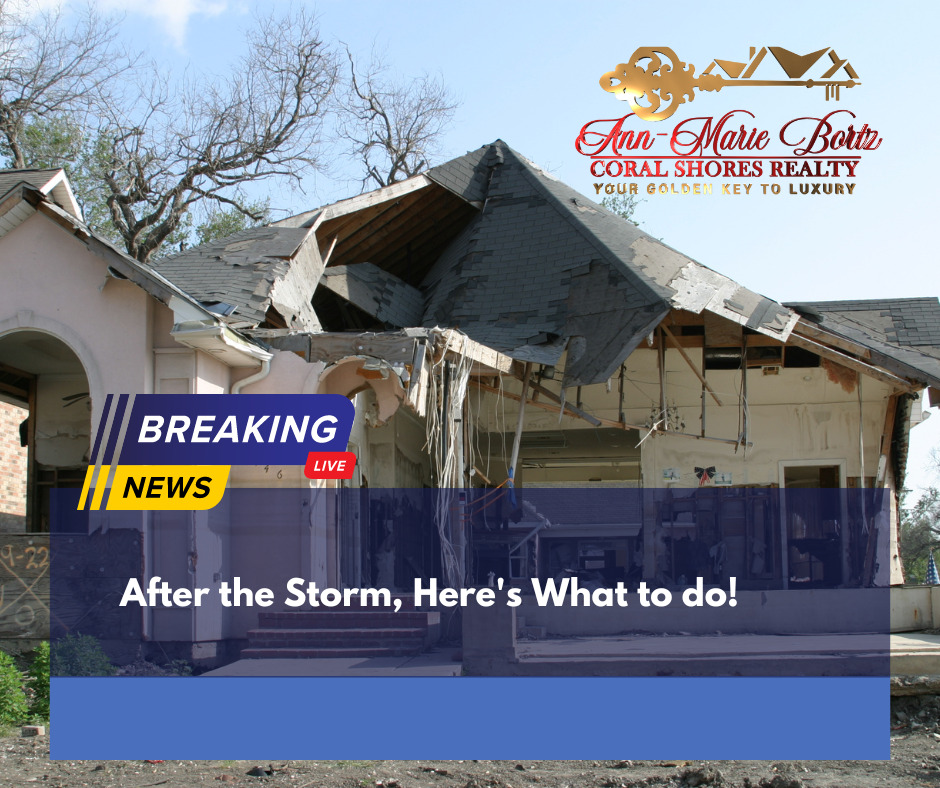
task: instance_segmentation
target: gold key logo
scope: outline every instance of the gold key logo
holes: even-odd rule
[[[727,86],[745,86],[774,87],[779,86],[826,87],[825,97],[839,99],[840,87],[851,88],[860,84],[857,73],[847,60],[839,58],[834,49],[827,47],[806,55],[799,55],[780,47],[751,48],[748,62],[741,62],[715,59],[700,75],[695,76],[695,67],[679,60],[674,51],[667,47],[641,47],[635,51],[628,62],[619,64],[600,78],[600,86],[620,100],[627,101],[637,117],[647,121],[659,121],[671,117],[680,105],[695,98],[695,90],[716,92]],[[788,79],[755,79],[753,75],[768,53],[772,55]],[[804,79],[813,68],[826,69],[816,78]],[[848,79],[834,79],[840,70],[844,71]],[[718,73],[711,73],[717,68],[727,73],[727,78]],[[827,53],[831,65],[823,59]]]

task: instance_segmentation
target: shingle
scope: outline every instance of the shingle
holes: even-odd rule
[[[630,260],[611,251],[612,245],[627,249],[641,233],[634,226],[609,213],[592,226],[576,206],[586,199],[544,173],[500,141],[464,157],[474,167],[475,183],[487,183],[486,192],[479,194],[486,208],[441,256],[425,283],[430,295],[424,317],[424,325],[457,325],[474,339],[523,360],[556,363],[569,336],[588,335],[587,350],[577,359],[570,357],[566,369],[566,386],[605,380],[645,332],[668,311],[671,292],[630,265]],[[464,168],[452,162],[428,176],[442,178]],[[530,344],[530,338],[550,335],[561,338],[544,345]]]
[[[0,170],[0,195],[4,195],[20,183],[25,182],[39,190],[46,186],[55,174],[60,170],[56,168],[49,169],[30,169],[8,170]]]
[[[236,327],[254,327],[264,321],[272,285],[287,272],[290,259],[310,232],[307,228],[260,227],[249,229],[216,241],[160,259],[152,267],[186,292],[205,304],[221,303],[236,306],[235,312],[224,319]]]
[[[934,297],[916,298],[857,300],[818,302],[800,302],[789,305],[802,312],[828,330],[864,345],[874,353],[873,360],[885,368],[907,377],[920,378],[934,385],[940,385],[940,300]]]

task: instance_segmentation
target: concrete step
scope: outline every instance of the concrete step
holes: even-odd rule
[[[280,659],[287,658],[294,659],[364,657],[391,657],[410,656],[420,653],[421,648],[409,648],[405,647],[385,648],[376,647],[366,648],[352,648],[338,647],[336,648],[251,648],[243,650],[241,655],[242,659]]]
[[[293,611],[267,611],[259,614],[259,627],[248,633],[249,647],[242,651],[242,658],[291,658],[395,656],[418,654],[440,639],[440,613],[415,610],[412,596],[399,596],[403,604],[399,613],[389,608],[364,606],[356,599],[350,607],[324,608]]]
[[[353,609],[364,609],[379,610],[394,609],[394,601],[399,599],[401,603],[400,607],[401,611],[411,610],[415,610],[415,599],[413,594],[393,594],[390,598],[393,607],[389,608],[382,606],[371,606],[365,605],[359,596],[350,596],[350,605],[341,605],[342,609],[348,610]]]
[[[341,629],[374,627],[378,628],[401,627],[418,627],[427,628],[440,622],[440,613],[429,613],[403,610],[399,612],[369,609],[356,610],[352,609],[332,610],[327,609],[322,611],[266,612],[259,614],[259,628],[297,628]]]
[[[391,629],[368,628],[343,630],[333,629],[263,629],[248,631],[249,648],[319,648],[323,647],[366,648],[372,647],[391,648],[411,648],[419,651],[424,645],[426,630],[419,628],[401,628]]]

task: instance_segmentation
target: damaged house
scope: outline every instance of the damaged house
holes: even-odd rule
[[[142,512],[143,573],[203,587],[240,574],[264,548],[289,554],[294,572],[328,586],[411,588],[415,578],[441,577],[454,586],[575,573],[601,583],[644,578],[678,586],[697,574],[717,583],[734,575],[741,589],[838,588],[903,583],[897,544],[897,493],[903,483],[909,430],[922,419],[919,393],[928,388],[930,405],[940,405],[940,303],[936,297],[780,304],[675,251],[550,176],[500,140],[405,181],[142,265],[87,230],[60,171],[0,173],[0,399],[23,409],[28,457],[26,531],[49,530],[49,490],[81,486],[108,393],[333,393],[355,399],[356,417],[349,448],[359,459],[350,487],[362,490],[307,528],[309,501],[287,499],[277,511]],[[228,610],[223,616],[197,611],[145,611],[143,637],[162,642],[190,640],[205,646],[244,639],[258,623],[257,612]],[[839,509],[812,513],[782,510],[772,491],[789,488],[883,488],[890,515],[850,532]],[[308,489],[315,486],[298,467],[238,466],[229,477],[232,487]],[[602,488],[623,496],[618,508],[567,505],[561,489]],[[214,525],[223,516],[232,523],[253,518],[285,526],[239,541]],[[188,564],[166,556],[197,554]],[[876,543],[890,558],[874,560]]]

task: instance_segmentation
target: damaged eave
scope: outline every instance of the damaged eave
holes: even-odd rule
[[[448,360],[455,360],[461,357],[468,357],[473,363],[471,370],[471,375],[484,375],[507,374],[512,373],[514,360],[509,356],[471,339],[457,330],[449,329],[444,330],[436,329],[441,339],[439,343],[440,351]]]
[[[192,321],[175,324],[170,335],[179,343],[185,346],[203,351],[217,358],[229,367],[257,367],[258,363],[270,360],[274,354],[246,340],[225,325],[206,321]]]
[[[857,372],[885,383],[898,391],[912,393],[924,387],[929,382],[914,370],[890,360],[868,347],[814,325],[803,319],[798,312],[763,296],[748,290],[729,278],[692,261],[682,267],[667,284],[676,291],[671,300],[673,307],[698,314],[706,311],[725,318],[757,333],[806,350]]]
[[[871,350],[857,343],[820,328],[802,318],[796,324],[793,329],[795,333],[809,339],[814,340],[851,354],[863,360],[871,360]]]
[[[673,307],[698,314],[707,311],[761,334],[782,341],[787,341],[800,318],[798,313],[772,300],[747,289],[733,280],[691,260],[679,270],[667,283],[675,292],[670,300]]]
[[[793,333],[788,340],[788,344],[810,351],[823,358],[841,365],[856,372],[869,376],[887,384],[897,390],[912,393],[923,387],[903,378],[885,371],[877,367],[821,343]]]
[[[861,373],[877,379],[902,392],[914,393],[926,387],[940,383],[922,371],[887,356],[877,350],[816,326],[801,319],[794,329],[788,342]]]
[[[334,332],[311,333],[294,331],[287,329],[256,329],[243,332],[248,336],[261,341],[278,350],[299,353],[309,362],[336,363],[346,358],[358,356],[371,356],[392,363],[412,364],[419,342],[431,350],[433,362],[468,358],[472,363],[471,374],[492,376],[511,373],[513,362],[512,358],[477,342],[455,329],[419,328],[407,328],[399,331],[354,333]]]
[[[209,353],[230,367],[257,367],[259,363],[272,357],[271,353],[226,326],[194,299],[157,272],[122,253],[107,242],[99,238],[88,228],[57,205],[41,200],[34,205],[36,210],[68,231],[85,244],[88,249],[107,263],[109,276],[129,281],[172,310],[175,324],[171,334],[179,344]]]

